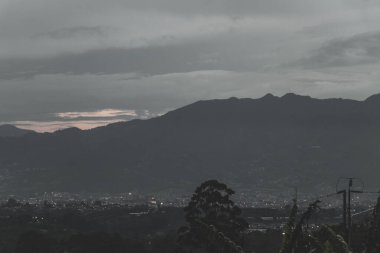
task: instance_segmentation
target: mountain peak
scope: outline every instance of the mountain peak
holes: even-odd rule
[[[260,99],[268,99],[279,98],[270,93],[267,94]]]
[[[16,127],[16,126],[8,124],[3,124],[5,125],[0,125],[0,137],[16,137],[24,135],[29,133],[33,133],[33,131],[29,130],[21,129]]]
[[[308,96],[300,95],[293,93],[288,93],[284,95],[280,98],[285,99],[301,99],[301,98],[305,99],[309,99],[312,97]]]
[[[371,96],[366,99],[365,102],[371,102],[380,101],[380,94],[375,94]]]
[[[0,139],[0,165],[4,168],[16,168],[15,172],[22,171],[11,178],[4,189],[10,192],[82,191],[95,192],[125,192],[133,189],[156,192],[162,189],[183,189],[211,176],[225,178],[229,183],[246,187],[278,186],[280,190],[290,184],[298,184],[308,187],[313,184],[318,185],[322,183],[321,178],[335,179],[342,175],[358,176],[375,185],[380,173],[371,165],[380,163],[380,157],[366,150],[380,150],[380,142],[372,139],[380,135],[380,116],[377,109],[377,95],[369,99],[376,101],[369,106],[363,102],[344,99],[318,99],[290,93],[280,97],[269,94],[259,99],[241,98],[220,99],[199,101],[154,119],[117,123],[89,131],[81,131],[75,128],[60,131],[54,134],[36,134],[30,137]],[[45,177],[41,177],[40,171],[28,169],[33,167],[46,169]],[[358,147],[367,147],[363,152],[359,152]],[[24,182],[21,189],[18,182]]]

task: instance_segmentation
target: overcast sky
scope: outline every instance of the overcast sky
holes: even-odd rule
[[[361,100],[380,91],[380,0],[157,0],[0,0],[0,123],[8,122],[40,131],[49,131],[70,126],[88,128],[116,121],[137,118],[148,118],[202,99],[237,97],[259,98],[269,92],[279,96],[289,92],[309,95],[320,98],[333,97],[351,98]]]

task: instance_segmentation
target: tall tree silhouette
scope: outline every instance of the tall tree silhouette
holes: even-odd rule
[[[292,234],[295,228],[297,215],[298,211],[297,199],[294,199],[293,202],[293,206],[290,213],[289,218],[286,225],[285,226],[284,233],[283,244],[280,253],[283,253],[287,251],[290,246],[290,245]]]
[[[189,203],[185,208],[185,217],[188,225],[179,229],[179,241],[181,245],[188,250],[197,249],[202,249],[210,252],[215,245],[215,243],[208,241],[200,230],[208,228],[222,234],[225,242],[229,240],[240,245],[243,231],[248,228],[248,224],[244,219],[240,217],[241,213],[241,209],[230,199],[234,192],[232,189],[228,188],[226,184],[221,183],[216,180],[210,180],[201,184],[195,191]],[[223,243],[223,240],[218,240],[218,243]]]
[[[319,208],[318,204],[319,206],[320,201],[316,200],[315,202],[311,203],[307,209],[301,216],[298,221],[298,222],[295,223],[295,216],[297,212],[297,206],[296,202],[295,202],[292,210],[290,215],[288,224],[286,228],[285,234],[286,236],[283,242],[283,245],[281,250],[280,253],[292,253],[295,251],[297,242],[302,236],[302,227],[307,220],[309,219],[313,212]]]

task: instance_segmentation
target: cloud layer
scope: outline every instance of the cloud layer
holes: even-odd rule
[[[289,91],[320,97],[345,97],[361,99],[380,91],[378,84],[380,61],[380,2],[373,0],[291,0],[287,1],[267,0],[196,0],[192,1],[172,0],[114,0],[104,1],[96,0],[68,1],[50,0],[0,0],[0,122],[29,122],[30,126],[41,124],[75,125],[77,121],[93,121],[94,125],[103,124],[130,117],[149,117],[200,99],[221,98],[232,96],[259,97],[268,92],[280,95]]]
[[[162,114],[158,114],[152,113],[147,110],[138,111],[134,110],[106,109],[101,109],[103,110],[84,112],[61,112],[51,116],[49,119],[38,121],[27,120],[23,120],[7,122],[7,124],[11,124],[23,129],[33,130],[37,132],[52,132],[63,129],[73,127],[83,129],[89,129],[105,125],[122,121],[128,121],[134,119],[146,119],[158,116]]]

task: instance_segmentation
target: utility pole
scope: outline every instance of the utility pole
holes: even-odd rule
[[[361,190],[352,190],[354,180],[358,180],[362,182],[362,187],[364,186],[362,181],[360,179],[354,178],[345,178],[343,179],[348,180],[348,189],[340,190],[342,191],[337,191],[337,194],[343,194],[343,226],[344,230],[345,238],[349,246],[350,246],[351,238],[352,222],[351,205],[351,194],[354,193],[363,193],[363,191]],[[340,179],[337,184],[339,184]]]
[[[347,190],[345,189],[340,191],[336,193],[338,194],[342,194],[343,196],[343,211],[342,215],[343,221],[343,235],[346,241],[347,241],[348,237],[347,226],[347,201],[346,203],[347,197]]]
[[[353,186],[353,182],[352,178],[349,178],[348,193],[348,210],[347,208],[348,216],[348,232],[347,241],[348,245],[350,245],[351,239],[351,232],[352,224],[351,207],[351,187]]]

